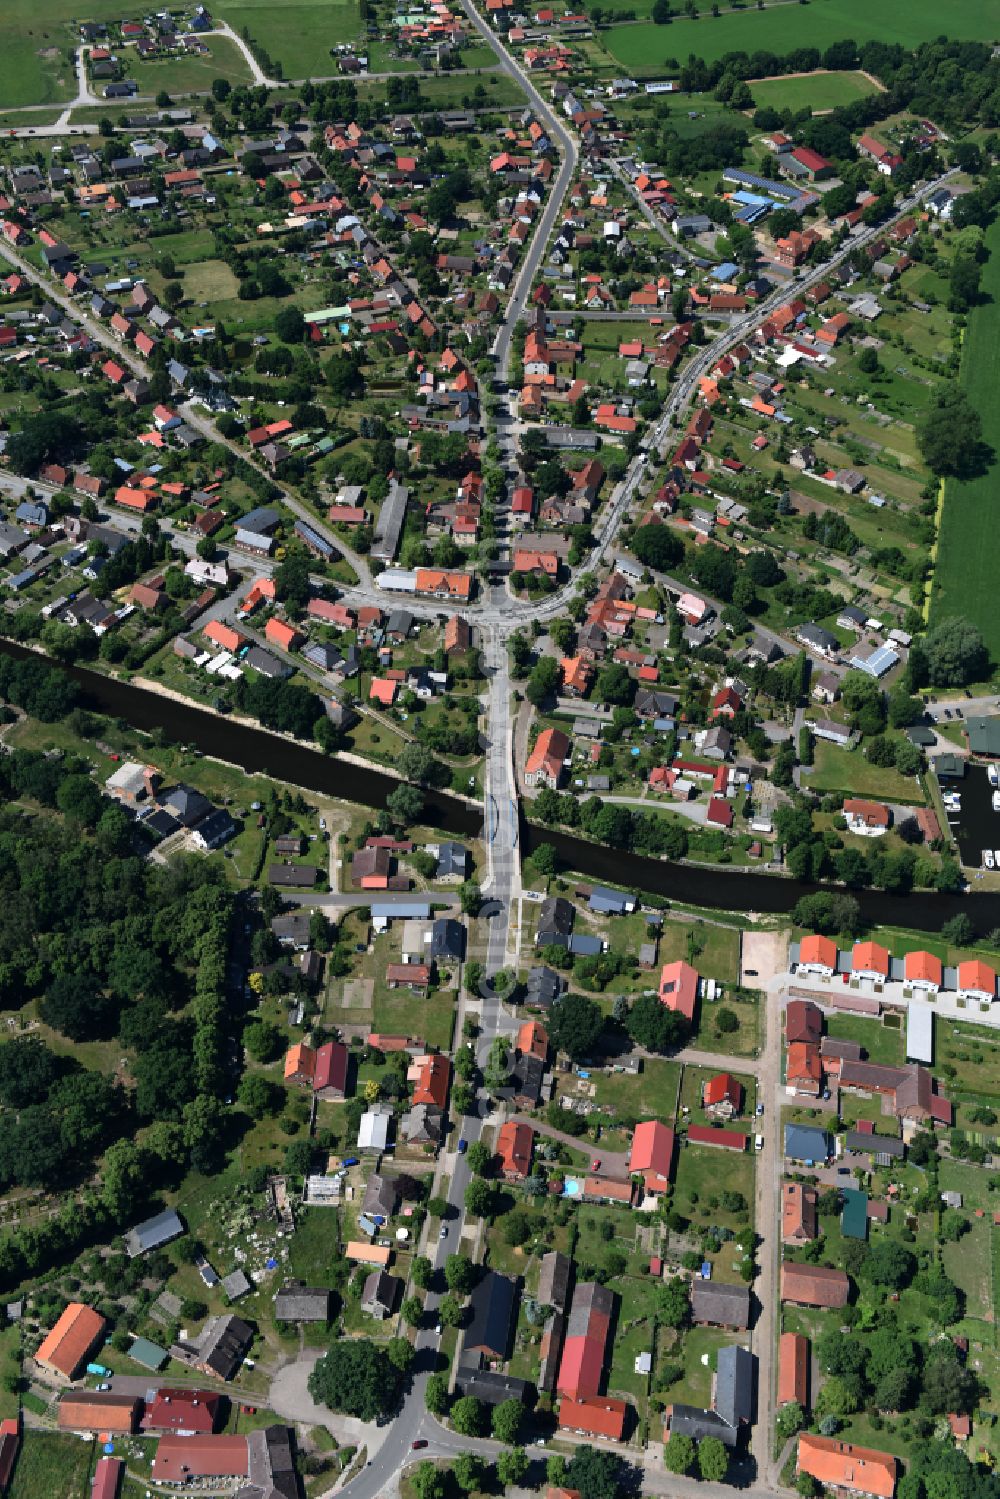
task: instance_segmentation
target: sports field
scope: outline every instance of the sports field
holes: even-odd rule
[[[961,382],[982,418],[984,437],[997,455],[987,474],[973,480],[946,482],[931,599],[931,621],[952,615],[964,615],[978,626],[994,661],[1000,661],[1000,610],[997,606],[997,581],[1000,576],[1000,527],[996,500],[1000,483],[1000,223],[995,223],[986,234],[991,256],[984,267],[981,285],[983,300],[970,314],[962,353]]]
[[[809,108],[815,113],[837,108],[873,93],[876,88],[862,72],[817,72],[801,76],[791,76],[758,81],[751,80],[749,84],[756,108],[768,107],[780,110],[788,109],[794,111]]]
[[[800,47],[811,46],[822,50],[834,42],[850,37],[860,43],[875,39],[911,47],[945,33],[954,39],[1000,40],[1000,0],[952,0],[944,7],[926,0],[821,0],[804,5],[778,4],[763,9],[721,14],[717,19],[706,13],[696,20],[682,19],[665,26],[651,23],[622,24],[600,34],[600,39],[614,57],[634,73],[646,76],[665,72],[665,58],[685,59],[691,54],[712,62],[730,51],[764,49],[782,55]]]

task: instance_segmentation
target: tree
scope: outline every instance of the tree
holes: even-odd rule
[[[471,1171],[476,1175],[485,1175],[492,1165],[493,1155],[489,1147],[482,1141],[474,1141],[469,1146],[467,1152],[467,1163]],[[467,1048],[464,1055],[470,1055]],[[454,1255],[456,1259],[461,1258]]]
[[[675,566],[682,560],[684,553],[683,543],[672,528],[657,523],[637,528],[632,537],[631,548],[638,560],[651,569],[658,571],[666,571]]]
[[[556,1048],[565,1051],[574,1061],[586,1058],[594,1047],[603,1029],[603,1018],[601,1010],[595,1002],[581,995],[567,993],[555,1001],[550,1011],[548,1029],[553,1044]]]
[[[0,1102],[10,1109],[21,1110],[47,1095],[52,1085],[67,1065],[44,1045],[41,1040],[33,1036],[26,1036],[0,1043]]]
[[[448,1387],[448,1378],[446,1374],[439,1373],[430,1376],[425,1387],[425,1404],[429,1413],[437,1417],[443,1417],[448,1410],[450,1398]]]
[[[531,853],[531,861],[538,874],[547,877],[554,875],[558,868],[558,856],[554,846],[549,843],[542,843]]]
[[[464,1312],[461,1298],[450,1292],[441,1297],[438,1308],[438,1319],[444,1326],[455,1327],[460,1326],[463,1320]]]
[[[429,1258],[423,1255],[419,1255],[413,1260],[411,1268],[411,1277],[414,1283],[418,1288],[426,1290],[430,1285],[434,1272],[434,1268]]]
[[[981,679],[987,673],[989,658],[980,631],[969,621],[959,616],[943,620],[929,631],[923,642],[923,652],[926,660],[929,685],[937,687],[963,686]]]
[[[486,1472],[486,1465],[479,1457],[471,1453],[461,1453],[452,1464],[451,1474],[460,1490],[466,1493],[470,1493],[482,1487]]]
[[[297,344],[302,342],[305,334],[306,324],[301,310],[296,307],[287,307],[281,309],[276,315],[274,327],[276,335],[284,344]]]
[[[874,1284],[898,1291],[912,1279],[917,1262],[912,1252],[903,1245],[891,1239],[880,1239],[873,1244],[864,1262],[863,1269],[864,1276]]]
[[[484,1407],[479,1400],[471,1396],[464,1396],[455,1401],[451,1408],[450,1419],[454,1429],[459,1435],[475,1437],[484,1435],[486,1428],[486,1416]]]
[[[656,994],[646,994],[639,997],[632,1006],[625,1026],[633,1041],[647,1050],[658,1052],[666,1052],[681,1044],[686,1039],[688,1027],[682,1015],[667,1008]]]
[[[479,1277],[479,1269],[467,1256],[460,1254],[450,1254],[447,1259],[444,1268],[444,1275],[448,1289],[464,1296],[470,1293],[476,1284]]]
[[[989,451],[983,441],[981,416],[958,384],[951,384],[941,388],[917,429],[917,440],[924,462],[937,477],[971,477],[982,471],[988,459]]]
[[[530,673],[524,695],[533,706],[540,707],[556,693],[561,680],[560,667],[553,657],[541,656]]]
[[[711,1482],[723,1482],[728,1472],[729,1460],[726,1448],[720,1439],[713,1437],[701,1439],[698,1445],[697,1454],[699,1472],[702,1479]]]
[[[524,1412],[523,1403],[518,1399],[512,1398],[494,1406],[492,1414],[492,1432],[495,1439],[511,1446],[516,1444],[521,1428]]]
[[[952,1345],[937,1345],[928,1358],[923,1370],[920,1406],[932,1414],[970,1411],[974,1406],[978,1392],[978,1381],[973,1371],[963,1367],[955,1356]]]
[[[419,1463],[410,1478],[417,1499],[445,1499],[447,1487],[445,1474],[436,1468],[433,1462],[425,1460]]]
[[[274,1024],[263,1020],[256,1020],[247,1025],[243,1034],[244,1046],[251,1057],[259,1063],[266,1064],[273,1062],[281,1055],[285,1048],[285,1038]]]
[[[399,1372],[394,1368],[383,1349],[368,1340],[351,1338],[334,1342],[325,1355],[319,1359],[308,1379],[308,1390],[314,1400],[330,1409],[371,1422],[388,1411],[394,1402],[399,1385]]]
[[[624,1466],[622,1460],[613,1453],[585,1444],[576,1448],[573,1458],[566,1464],[564,1482],[567,1487],[579,1490],[582,1499],[617,1499]]]
[[[858,370],[865,375],[875,375],[881,368],[876,350],[870,347],[864,347],[860,352],[857,359]]]
[[[505,1488],[513,1485],[520,1484],[527,1474],[529,1466],[529,1459],[523,1448],[515,1447],[507,1451],[502,1452],[497,1459],[497,1474],[499,1481]]]
[[[171,281],[164,286],[162,296],[165,304],[170,310],[175,310],[183,300],[184,294],[181,282]]]
[[[695,1459],[695,1444],[691,1438],[680,1433],[672,1433],[664,1447],[664,1462],[667,1470],[680,1476],[691,1472]]]
[[[418,821],[424,807],[424,797],[418,788],[406,782],[401,782],[386,797],[386,808],[393,821],[405,826],[412,825]]]
[[[291,549],[278,564],[273,573],[273,580],[277,597],[291,610],[298,611],[306,608],[311,594],[310,573],[310,562],[308,554],[303,549]]]
[[[475,1179],[468,1183],[465,1193],[464,1202],[466,1211],[474,1216],[487,1217],[491,1214],[494,1204],[494,1192],[490,1185],[481,1179]]]
[[[284,1102],[285,1096],[283,1088],[258,1073],[252,1073],[244,1076],[240,1084],[237,1095],[241,1106],[252,1118],[259,1120],[279,1112]]]
[[[412,1327],[419,1327],[423,1317],[423,1304],[419,1297],[411,1295],[404,1300],[400,1308],[400,1317]]]
[[[973,925],[968,915],[961,911],[943,923],[941,930],[941,938],[951,945],[963,947],[971,943],[975,935]]]
[[[85,827],[93,827],[100,817],[104,804],[101,794],[96,784],[87,775],[73,774],[65,777],[60,783],[56,795],[56,803],[59,809],[70,821]]]
[[[805,1423],[805,1414],[801,1406],[796,1402],[790,1402],[780,1408],[777,1414],[775,1423],[777,1435],[782,1441],[786,1441],[802,1429]]]
[[[94,980],[79,972],[56,976],[39,1003],[39,1012],[44,1022],[74,1041],[99,1039],[113,1034],[119,1011],[118,1002],[96,987]]]
[[[690,1296],[688,1283],[679,1277],[672,1277],[658,1289],[657,1300],[657,1313],[659,1321],[669,1328],[679,1329],[685,1326],[690,1319]]]

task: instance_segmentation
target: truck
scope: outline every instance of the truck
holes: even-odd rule
[[[754,1147],[756,1152],[761,1152],[764,1144],[764,1138],[762,1134],[756,1133],[754,1139]]]

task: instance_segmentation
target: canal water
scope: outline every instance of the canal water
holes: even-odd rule
[[[986,766],[970,764],[962,781],[946,782],[947,789],[955,789],[961,797],[961,812],[949,814],[949,822],[952,833],[958,843],[963,863],[970,872],[971,883],[975,889],[976,880],[973,872],[981,867],[983,850],[988,848],[994,851],[998,865],[1000,865],[1000,811],[994,811],[992,804],[993,787],[989,784]]]
[[[398,782],[388,776],[205,710],[84,668],[71,666],[66,672],[80,687],[87,707],[126,721],[142,732],[160,731],[174,743],[192,745],[205,754],[307,789],[378,810]],[[601,882],[632,888],[693,905],[745,913],[782,914],[790,912],[799,898],[820,888],[757,872],[667,862],[598,845],[562,832],[522,821],[519,832],[522,856],[527,856],[541,843],[553,844],[563,866]],[[854,892],[868,924],[903,926],[934,933],[951,915],[965,911],[981,933],[1000,926],[1000,897],[983,893],[949,897],[930,892],[898,897],[875,891]],[[456,837],[482,837],[483,819],[477,811],[448,794],[427,791],[427,821]],[[35,654],[0,637],[0,651],[23,660]],[[988,795],[985,802],[992,822],[993,816]]]

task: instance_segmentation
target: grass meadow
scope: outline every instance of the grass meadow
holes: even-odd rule
[[[1000,660],[1000,616],[995,597],[1000,555],[1000,538],[995,515],[997,479],[1000,474],[1000,224],[994,224],[986,234],[991,256],[982,269],[982,302],[969,317],[962,357],[960,381],[982,418],[984,439],[993,447],[996,457],[985,474],[973,480],[946,480],[930,606],[931,622],[955,615],[964,615],[978,626],[994,660]]]
[[[788,109],[795,111],[808,107],[815,113],[838,108],[874,92],[874,85],[862,72],[817,72],[803,76],[771,79],[751,82],[750,86],[756,108],[769,107],[779,110]]]

